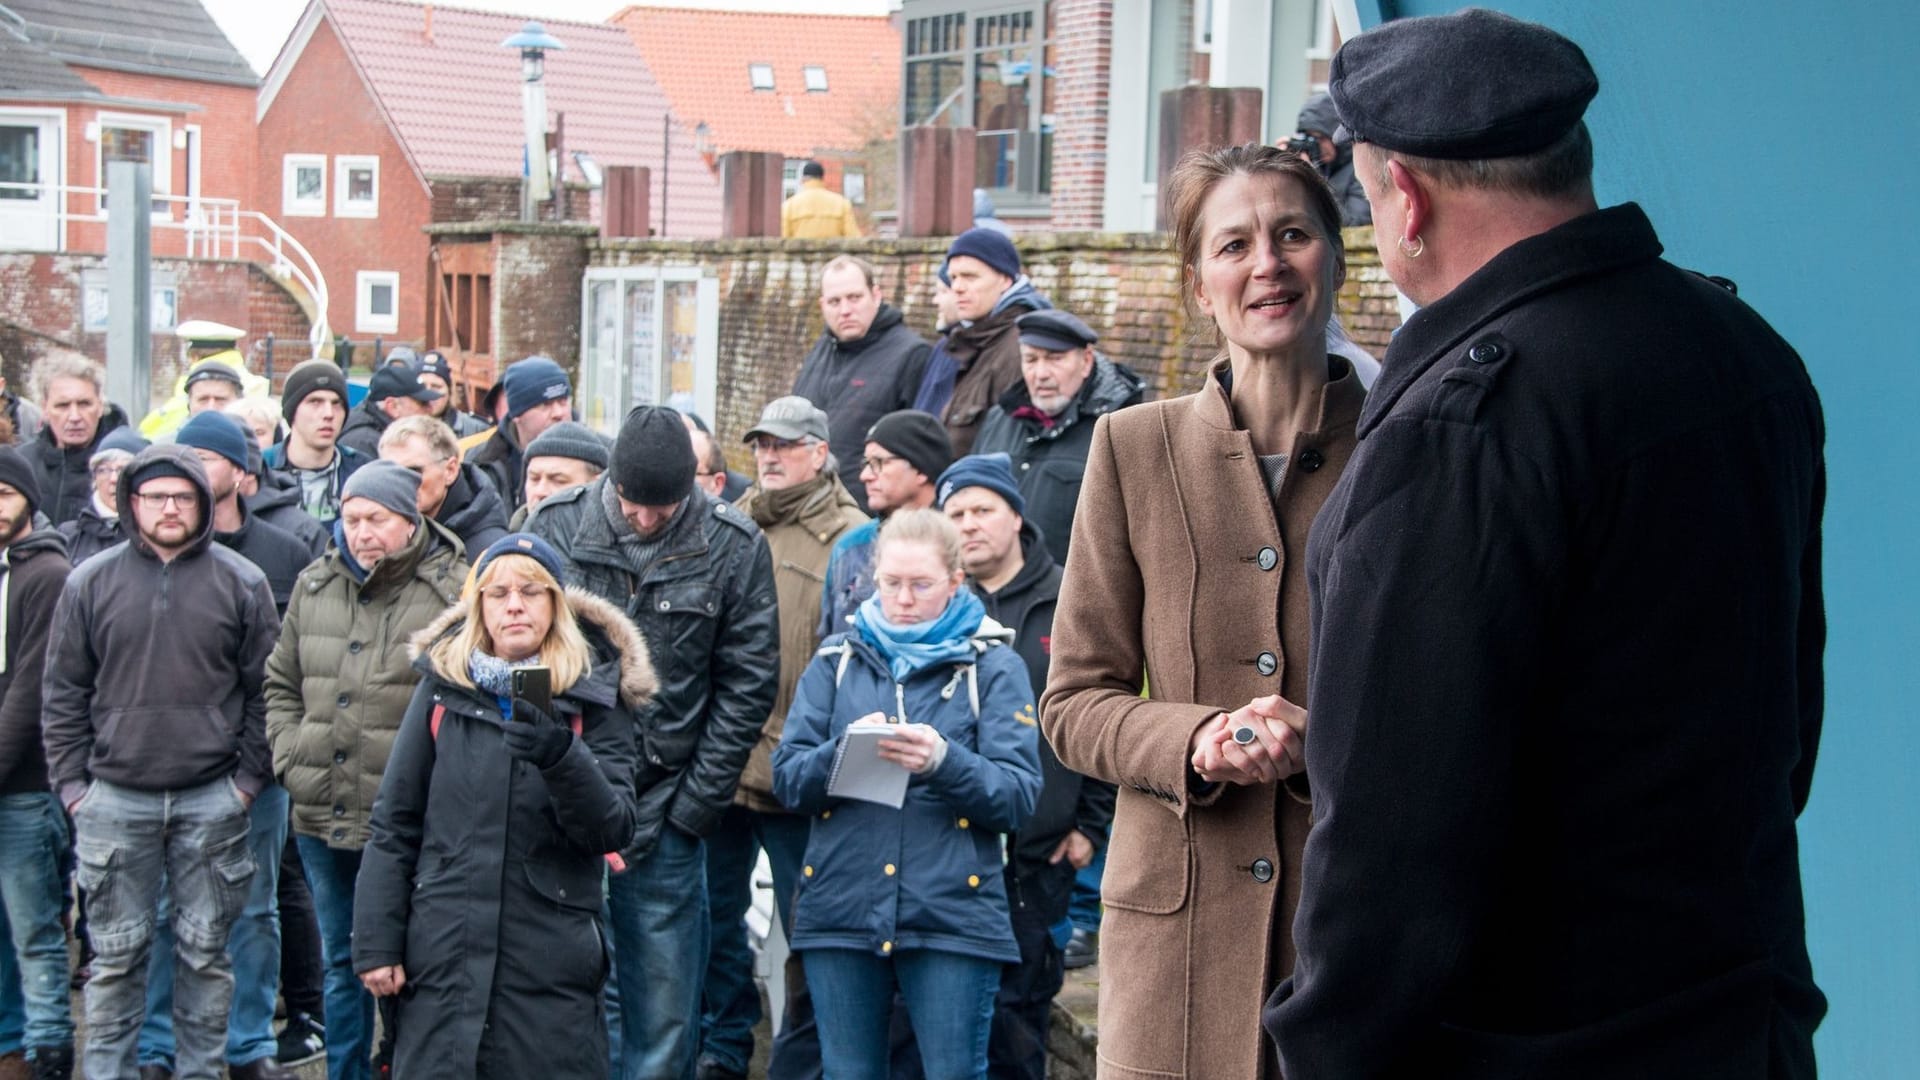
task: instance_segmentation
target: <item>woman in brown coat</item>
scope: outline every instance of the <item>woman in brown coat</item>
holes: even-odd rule
[[[1095,430],[1053,636],[1053,666],[1040,717],[1046,737],[1066,765],[1120,787],[1103,893],[1099,1076],[1124,1080],[1235,1080],[1279,1075],[1258,1021],[1263,1000],[1292,967],[1291,925],[1309,819],[1303,775],[1308,628],[1304,554],[1308,529],[1353,449],[1363,391],[1347,361],[1327,355],[1325,327],[1345,271],[1338,209],[1321,178],[1295,154],[1251,146],[1189,154],[1168,185],[1176,242],[1195,306],[1213,319],[1226,346],[1199,393],[1111,414]]]

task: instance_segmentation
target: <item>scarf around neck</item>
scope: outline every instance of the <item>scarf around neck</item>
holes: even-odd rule
[[[878,595],[870,596],[856,611],[854,625],[861,637],[885,657],[896,682],[904,682],[912,673],[941,664],[969,660],[975,652],[971,640],[985,618],[984,606],[971,589],[961,588],[938,617],[922,623],[902,625],[892,623],[885,616]]]
[[[538,653],[523,660],[511,662],[476,649],[469,656],[468,673],[478,688],[495,696],[504,718],[511,719],[512,703],[512,672],[517,668],[539,666],[543,660]]]

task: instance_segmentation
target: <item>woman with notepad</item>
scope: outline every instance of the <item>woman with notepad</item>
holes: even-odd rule
[[[964,581],[958,532],[938,511],[895,512],[878,535],[874,595],[858,609],[852,632],[829,636],[800,680],[773,763],[775,794],[790,808],[813,818],[795,903],[790,945],[801,954],[819,1028],[826,1080],[883,1080],[888,1074],[888,1025],[896,989],[911,1018],[928,1080],[985,1078],[989,1029],[1002,964],[1018,962],[1002,875],[1005,834],[1019,827],[1034,807],[1041,781],[1033,693],[1009,631],[990,620]]]

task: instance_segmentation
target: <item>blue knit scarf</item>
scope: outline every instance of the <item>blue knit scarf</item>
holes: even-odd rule
[[[878,595],[870,597],[857,609],[854,624],[861,637],[885,657],[895,680],[902,683],[912,673],[944,663],[969,661],[975,653],[970,639],[978,630],[985,616],[983,604],[970,589],[962,588],[937,618],[921,623],[902,625],[892,623],[885,617]]]

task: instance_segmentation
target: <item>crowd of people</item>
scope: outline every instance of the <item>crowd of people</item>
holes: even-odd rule
[[[568,372],[546,356],[512,363],[472,417],[453,408],[447,359],[398,349],[375,369],[359,404],[333,361],[295,367],[274,407],[231,354],[201,359],[137,434],[86,357],[54,352],[8,411],[22,445],[0,448],[0,912],[0,1027],[36,1078],[278,1078],[323,1052],[331,1080],[441,1076],[721,1080],[746,1076],[762,1008],[745,921],[762,855],[790,953],[767,1076],[857,1080],[1045,1077],[1050,1006],[1076,948],[1100,954],[1102,1077],[1813,1076],[1811,1034],[1825,1009],[1806,958],[1793,845],[1821,723],[1819,537],[1824,471],[1819,403],[1795,354],[1719,282],[1670,267],[1639,208],[1596,205],[1584,111],[1598,84],[1578,47],[1547,28],[1479,11],[1394,22],[1343,45],[1313,127],[1366,198],[1387,274],[1417,307],[1379,367],[1337,332],[1351,206],[1314,154],[1256,144],[1187,154],[1165,191],[1183,298],[1217,330],[1219,350],[1198,390],[1162,401],[1024,273],[1016,238],[996,222],[956,236],[939,266],[941,320],[932,341],[914,332],[858,255],[833,257],[818,276],[824,328],[793,382],[741,435],[755,474],[733,474],[714,428],[665,404],[633,407],[611,440],[575,421]],[[1432,68],[1492,55],[1513,59],[1458,86],[1436,93]],[[1105,908],[1094,939],[1072,914],[1084,888]],[[84,1046],[69,1003],[84,984]],[[1658,318],[1652,341],[1623,312]]]

